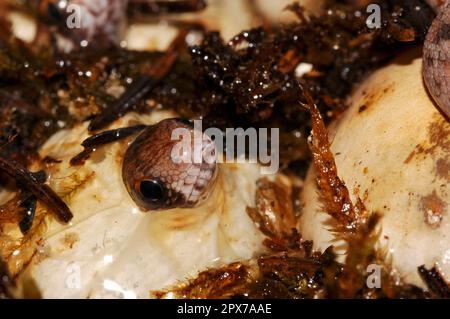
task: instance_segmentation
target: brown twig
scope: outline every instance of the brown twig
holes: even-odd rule
[[[84,150],[71,159],[70,162],[71,165],[82,165],[97,148],[102,146],[127,137],[137,133],[143,130],[147,126],[143,125],[137,125],[135,126],[105,131],[98,134],[92,136],[83,141],[81,145],[84,147]]]
[[[69,208],[55,192],[47,185],[42,183],[36,175],[30,172],[24,167],[15,161],[4,158],[0,156],[0,170],[4,171],[8,175],[24,188],[34,195],[39,200],[43,202],[57,217],[60,220],[67,223],[72,219],[73,215]]]

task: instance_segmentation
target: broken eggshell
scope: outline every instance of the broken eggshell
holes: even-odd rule
[[[340,119],[331,125],[330,132],[331,149],[335,158],[339,176],[346,184],[355,201],[357,197],[361,198],[368,210],[382,215],[378,245],[385,252],[402,279],[409,283],[425,287],[416,269],[423,264],[428,268],[436,265],[446,280],[450,280],[450,219],[449,210],[450,194],[448,185],[450,181],[450,123],[438,110],[427,93],[422,80],[422,62],[419,52],[410,52],[391,64],[375,72],[358,87],[350,99],[350,107]],[[314,248],[323,250],[334,243],[343,261],[345,252],[342,242],[336,242],[332,233],[330,219],[321,208],[315,170],[311,168],[308,174],[302,196],[303,210],[299,225],[303,238],[314,241]]]
[[[102,298],[106,297],[147,298],[152,296],[151,291],[160,290],[176,284],[208,268],[221,266],[234,261],[248,259],[263,251],[262,243],[263,235],[246,213],[246,206],[254,206],[254,196],[256,189],[256,180],[261,177],[260,168],[257,164],[219,164],[218,178],[209,198],[200,206],[190,209],[176,209],[154,212],[142,212],[128,195],[121,176],[123,156],[130,139],[107,145],[97,150],[83,166],[70,166],[69,159],[81,151],[80,141],[88,136],[85,123],[70,130],[62,130],[49,139],[39,152],[43,158],[47,156],[62,161],[45,167],[49,176],[49,185],[65,199],[75,216],[69,225],[62,225],[50,219],[41,245],[29,268],[44,298]],[[149,115],[129,114],[116,122],[112,127],[122,127],[137,123],[152,124],[174,115],[169,112],[156,111]]]

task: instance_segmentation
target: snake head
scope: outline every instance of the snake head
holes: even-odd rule
[[[137,205],[144,211],[153,210],[164,210],[174,208],[187,208],[195,206],[209,195],[215,181],[216,173],[215,144],[207,135],[195,129],[190,123],[177,119],[167,119],[148,127],[130,144],[125,154],[122,167],[122,177],[129,194]]]

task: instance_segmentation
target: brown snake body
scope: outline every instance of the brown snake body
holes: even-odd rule
[[[424,64],[423,71],[424,80],[429,92],[440,109],[450,118],[450,0],[428,0],[427,2],[437,11],[437,15],[429,30],[424,44],[423,57]]]

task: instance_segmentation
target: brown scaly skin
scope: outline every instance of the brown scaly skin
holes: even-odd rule
[[[437,12],[437,16],[433,22],[429,30],[424,44],[423,57],[424,65],[423,74],[426,85],[432,97],[441,110],[450,118],[450,0],[429,0],[427,1]]]
[[[216,175],[215,148],[212,140],[201,132],[197,135],[195,130],[190,124],[178,119],[167,119],[146,128],[128,148],[125,154],[122,167],[122,177],[129,194],[137,205],[143,210],[164,210],[172,208],[187,208],[196,206],[199,202],[208,196],[213,186]],[[175,153],[180,155],[181,148],[176,148],[178,143],[187,136],[181,136],[173,130],[182,128],[189,135],[186,143],[183,143],[183,151],[188,151],[187,161],[177,162]],[[195,151],[194,141],[196,136],[201,137],[197,140],[201,157],[197,163],[192,156]]]

